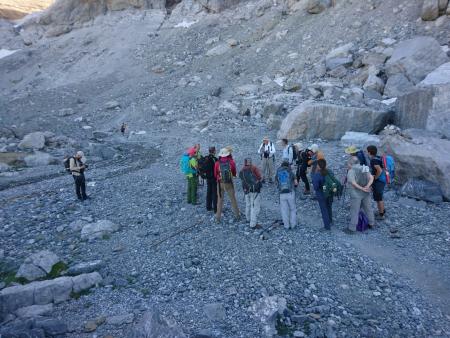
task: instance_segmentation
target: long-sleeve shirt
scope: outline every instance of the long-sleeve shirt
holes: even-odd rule
[[[228,161],[229,161],[230,165],[231,172],[233,177],[235,177],[237,176],[236,165],[234,160],[230,157],[220,157],[218,161],[215,163],[214,172],[214,177],[215,177],[217,182],[219,182],[221,181],[220,170],[220,164],[221,162],[224,163]]]
[[[274,156],[274,155],[276,152],[276,150],[274,145],[271,141],[266,144],[263,142],[260,146],[258,150],[258,154],[263,155],[266,151],[269,155],[269,158]]]
[[[293,163],[293,148],[288,145],[286,145],[286,146],[283,150],[283,160],[286,159],[290,160],[289,161],[289,164],[292,165]]]

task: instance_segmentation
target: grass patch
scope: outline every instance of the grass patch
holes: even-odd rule
[[[279,336],[292,336],[294,331],[295,330],[291,327],[286,325],[286,323],[282,320],[282,316],[278,314],[276,322],[275,327]]]
[[[51,279],[53,279],[59,277],[63,271],[67,270],[68,266],[63,262],[61,261],[53,265],[52,270],[48,273],[47,277]]]
[[[89,295],[90,291],[89,289],[85,289],[87,290],[83,290],[79,292],[74,292],[73,290],[70,294],[70,297],[73,299],[77,300],[82,296]]]

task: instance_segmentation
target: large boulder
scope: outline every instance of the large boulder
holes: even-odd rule
[[[131,338],[188,338],[183,332],[177,325],[176,323],[169,321],[160,315],[159,311],[155,309],[147,311],[143,316],[140,322],[133,328],[125,334],[126,337]]]
[[[353,57],[351,53],[351,49],[355,46],[351,43],[349,43],[338,47],[332,50],[326,55],[325,60],[326,70],[333,70],[337,68],[342,66],[346,67],[353,64]]]
[[[23,139],[18,145],[20,149],[33,149],[40,150],[44,148],[46,139],[45,138],[45,133],[41,132],[32,132],[34,133],[27,134]]]
[[[396,74],[404,74],[412,83],[416,84],[423,80],[429,73],[444,63],[450,61],[446,54],[441,48],[440,44],[433,37],[416,37],[412,39],[400,42],[396,47],[391,58],[386,63],[386,72],[389,77]]]
[[[400,97],[397,101],[397,105],[396,124],[402,128],[420,128],[439,133],[450,139],[450,62],[442,65],[432,72],[419,84],[415,90],[410,93]]]
[[[450,141],[431,137],[418,137],[411,139],[398,135],[392,135],[384,138],[381,147],[384,151],[394,156],[396,164],[396,178],[400,183],[404,183],[411,178],[417,178],[430,181],[440,185],[444,197],[450,201],[450,177],[448,174],[450,171],[450,157],[446,155],[450,154]]]
[[[420,179],[416,178],[411,178],[400,188],[400,194],[407,197],[425,201],[434,203],[438,203],[442,202],[443,198],[441,189],[439,184],[425,180]]]
[[[283,121],[278,134],[279,138],[295,139],[302,138],[321,138],[333,140],[338,140],[348,131],[355,131],[371,133],[376,133],[383,129],[385,125],[389,123],[392,118],[392,113],[388,111],[377,110],[370,108],[363,108],[339,106],[332,104],[318,103],[311,101],[305,101],[288,114]]]
[[[410,92],[414,90],[414,84],[410,82],[406,76],[402,74],[396,74],[390,77],[389,77],[384,88],[384,92],[382,93],[386,96],[391,97],[396,97],[401,96]]]
[[[273,296],[267,296],[260,299],[256,301],[250,306],[249,310],[257,320],[259,322],[263,325],[264,332],[266,337],[271,337],[278,333],[275,327],[277,315],[282,315],[286,308],[286,299],[275,295]]]
[[[56,161],[50,154],[42,152],[36,151],[35,153],[25,156],[24,160],[27,166],[30,167],[36,167],[49,165],[55,163]]]
[[[341,145],[345,147],[353,145],[357,146],[355,147],[363,148],[363,149],[369,145],[374,145],[378,146],[380,142],[380,137],[377,135],[372,135],[367,133],[357,132],[346,132],[344,136],[342,137],[340,141]]]
[[[422,20],[427,21],[431,21],[437,19],[439,15],[439,4],[440,0],[424,0],[422,8],[421,16]]]

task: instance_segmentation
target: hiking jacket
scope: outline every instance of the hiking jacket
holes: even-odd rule
[[[208,160],[208,164],[206,169],[205,170],[206,178],[209,179],[214,179],[215,177],[214,170],[215,172],[215,163],[219,160],[214,155],[210,154],[207,156]]]
[[[274,144],[271,142],[270,141],[267,145],[263,143],[260,146],[258,152],[258,154],[263,155],[264,152],[268,151],[269,153],[269,158],[273,157],[276,152],[276,150]]]
[[[218,161],[216,161],[214,168],[214,177],[215,177],[217,182],[220,182],[220,162],[224,163],[228,161],[230,162],[230,166],[231,172],[233,177],[236,177],[236,173],[237,173],[236,169],[236,165],[234,160],[229,156],[227,157],[220,157]]]
[[[255,176],[257,181],[258,181],[262,180],[262,176],[258,168],[254,165],[246,166],[244,165],[240,171],[240,175],[239,175],[241,178],[241,173],[245,170],[246,170],[250,169]]]
[[[196,158],[195,157],[191,157],[189,161],[189,165],[193,172],[186,175],[188,177],[195,177],[193,176],[197,175],[198,163]]]

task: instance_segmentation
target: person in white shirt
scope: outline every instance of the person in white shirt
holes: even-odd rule
[[[283,157],[282,155],[283,160],[286,159],[288,160],[290,166],[294,165],[293,164],[293,147],[290,147],[287,139],[282,139],[281,141],[282,145]]]
[[[262,182],[265,182],[266,178],[270,183],[273,183],[274,168],[275,156],[276,150],[274,145],[267,136],[263,138],[263,141],[259,148],[258,153],[260,155],[262,163],[263,178]]]

